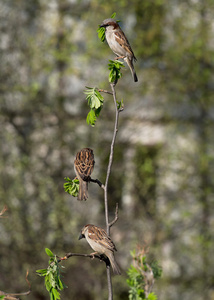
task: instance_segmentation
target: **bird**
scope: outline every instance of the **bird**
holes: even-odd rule
[[[79,240],[85,237],[91,248],[96,252],[91,254],[92,255],[98,254],[102,255],[104,254],[109,260],[114,274],[117,275],[121,275],[121,272],[119,267],[115,259],[114,255],[114,251],[117,251],[116,247],[111,239],[107,234],[105,230],[100,227],[90,224],[83,226],[79,238]]]
[[[83,200],[87,200],[88,198],[88,183],[91,179],[90,175],[91,175],[95,164],[93,150],[89,148],[82,148],[76,155],[76,157],[74,163],[74,167],[76,175],[79,180],[79,191],[77,199],[81,201]]]
[[[112,51],[117,55],[116,59],[123,58],[124,60],[128,65],[131,71],[134,81],[135,82],[139,81],[138,80],[134,67],[133,63],[133,59],[135,61],[137,60],[132,49],[126,36],[115,19],[109,18],[110,19],[105,19],[100,26],[105,28],[105,36],[108,44]]]

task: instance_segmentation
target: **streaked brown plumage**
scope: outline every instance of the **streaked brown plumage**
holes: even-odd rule
[[[74,164],[75,173],[79,180],[79,191],[77,199],[80,200],[87,200],[88,196],[88,183],[90,180],[90,176],[92,173],[95,164],[93,150],[89,148],[84,148],[78,152],[75,159]]]
[[[117,250],[113,242],[110,237],[109,237],[105,231],[105,230],[100,227],[90,224],[84,226],[78,239],[85,238],[93,250],[97,252],[94,253],[102,254],[106,255],[109,259],[112,269],[114,274],[118,275],[122,275],[119,267],[115,259],[114,255],[114,251],[118,251]]]

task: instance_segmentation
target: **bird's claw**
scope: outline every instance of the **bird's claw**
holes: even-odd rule
[[[96,254],[98,253],[96,252],[90,254],[92,260],[93,259],[94,259]]]
[[[122,59],[126,57],[124,56],[118,56],[120,57],[116,57],[115,60]]]

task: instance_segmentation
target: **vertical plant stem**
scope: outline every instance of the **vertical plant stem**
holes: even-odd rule
[[[115,83],[110,83],[113,95],[113,98],[115,106],[115,122],[113,135],[111,145],[110,151],[109,162],[107,170],[107,174],[105,183],[104,194],[105,211],[106,225],[106,231],[109,236],[110,234],[110,226],[111,228],[109,221],[108,200],[108,186],[109,178],[111,170],[112,162],[113,162],[114,148],[117,133],[118,129],[118,125],[119,115],[120,110],[117,107],[116,94],[115,87]],[[113,293],[111,275],[110,266],[107,266],[106,268],[107,272],[108,292],[108,300],[113,300]]]
[[[108,290],[108,300],[113,300],[113,290],[112,286],[111,273],[110,266],[107,266],[106,268],[107,274]]]
[[[113,162],[114,148],[117,133],[118,129],[119,114],[120,110],[117,107],[116,93],[115,89],[115,85],[114,83],[110,83],[113,95],[113,98],[115,106],[115,119],[114,130],[111,145],[110,151],[109,162],[107,170],[107,174],[105,183],[104,196],[105,208],[106,226],[106,231],[109,236],[110,234],[109,215],[108,208],[108,186],[109,178],[111,170],[112,162]]]

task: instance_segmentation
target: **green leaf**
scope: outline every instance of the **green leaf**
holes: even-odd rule
[[[45,278],[45,284],[47,291],[50,291],[52,287],[51,283],[50,282],[49,277],[50,277],[48,273]]]
[[[93,128],[95,126],[96,118],[96,114],[94,110],[92,109],[91,109],[87,116],[87,120],[86,118],[87,124],[88,124],[92,126]]]
[[[59,285],[58,283],[58,285],[60,290],[63,290],[64,287],[62,282],[60,278],[58,280]]]
[[[114,19],[116,16],[116,12],[114,12],[111,17],[112,18]]]
[[[86,99],[88,102],[89,107],[92,109],[94,108],[97,109],[103,105],[103,101],[104,99],[97,89],[96,88],[92,88],[88,87],[86,88],[88,89],[83,92],[87,95],[86,98]]]
[[[50,249],[46,248],[45,249],[46,254],[50,257],[54,257],[54,255]]]
[[[50,294],[50,298],[51,300],[55,300],[54,294],[53,294],[51,290],[49,293]]]
[[[100,27],[97,29],[98,35],[98,37],[101,41],[102,42],[106,41],[105,40],[105,28],[104,27]]]
[[[68,182],[64,183],[64,188],[65,192],[66,192],[73,196],[73,197],[77,197],[79,189],[79,180],[75,178],[75,179],[72,180],[68,177],[63,178]]]
[[[124,108],[124,104],[123,99],[119,102],[118,100],[117,103],[117,107],[118,111],[120,108],[121,110]]]
[[[60,295],[58,291],[56,290],[58,289],[52,288],[51,292],[52,292],[55,298],[56,299],[60,299]]]
[[[87,95],[86,98],[87,102],[88,100],[88,104],[91,109],[87,116],[86,120],[88,124],[94,127],[95,125],[96,120],[100,113],[102,109],[104,100],[103,96],[100,93],[97,88],[85,87],[88,89],[83,92]]]
[[[155,279],[157,279],[161,277],[162,273],[162,268],[159,264],[158,261],[153,261],[151,264],[151,266],[153,273]]]
[[[3,294],[1,297],[0,295],[0,299],[4,299],[5,296]]]
[[[157,300],[158,299],[156,295],[152,292],[151,294],[150,292],[147,298],[149,300]]]
[[[37,272],[39,276],[45,276],[46,275],[48,270],[46,269],[39,269],[41,270],[36,270],[36,272]]]
[[[109,60],[110,63],[108,65],[108,69],[110,70],[109,77],[109,82],[117,82],[118,79],[122,77],[121,68],[124,67],[124,64],[121,62],[117,60],[111,61],[113,60]]]

